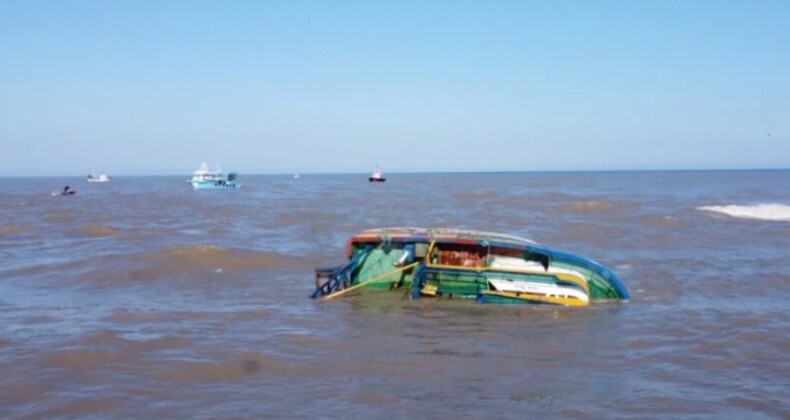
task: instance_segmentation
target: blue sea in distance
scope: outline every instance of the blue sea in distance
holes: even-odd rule
[[[88,183],[82,178],[4,178],[0,184],[0,417],[5,418],[226,418],[230,417],[435,418],[789,418],[790,379],[790,170],[738,171],[390,174],[386,183],[367,183],[367,175],[239,175],[239,190],[194,191],[183,176],[113,177],[110,183]],[[627,303],[597,303],[587,307],[481,305],[468,301],[406,298],[401,291],[365,292],[328,301],[307,299],[314,287],[314,268],[342,263],[346,238],[364,229],[391,226],[451,227],[492,231],[528,237],[550,247],[592,258],[616,272],[632,295]],[[67,184],[78,192],[71,197],[49,195]]]

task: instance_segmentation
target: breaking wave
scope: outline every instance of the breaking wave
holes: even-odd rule
[[[760,204],[751,206],[735,205],[709,206],[696,207],[699,210],[717,213],[737,218],[773,221],[790,221],[790,205],[776,204]]]

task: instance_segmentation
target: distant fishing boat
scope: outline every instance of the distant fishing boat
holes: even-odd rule
[[[87,175],[87,181],[90,182],[110,182],[110,178],[103,170],[100,175],[96,176],[93,172],[92,173]]]
[[[594,261],[575,255],[550,249],[530,240],[510,235],[469,230],[413,228],[383,228],[366,230],[350,238],[347,243],[348,262],[336,267],[316,269],[316,289],[310,296],[331,298],[362,287],[385,289],[409,289],[412,298],[417,300],[421,296],[477,299],[479,303],[515,303],[587,306],[592,300],[601,299],[627,300],[629,295],[625,287],[614,273]]]
[[[378,164],[377,164],[375,169],[374,171],[369,178],[369,182],[385,182],[387,178],[383,177],[383,176]]]
[[[192,185],[194,189],[215,189],[238,188],[242,186],[236,182],[237,174],[233,173],[224,174],[218,168],[214,171],[209,170],[207,163],[203,163],[198,170],[194,171],[192,177],[189,181]]]

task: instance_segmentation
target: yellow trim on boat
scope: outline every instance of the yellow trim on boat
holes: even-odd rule
[[[545,274],[550,274],[555,276],[561,280],[577,284],[584,289],[585,292],[589,297],[590,293],[589,287],[587,281],[583,278],[579,276],[573,274],[567,273],[552,273],[550,272]]]
[[[420,291],[420,293],[426,296],[430,296],[435,297],[437,294],[438,287],[434,285],[428,284],[426,284]]]
[[[427,265],[431,265],[431,255],[435,246],[436,241],[435,240],[431,240],[427,249],[425,259]]]
[[[485,295],[496,296],[507,298],[534,301],[544,303],[558,304],[568,306],[589,306],[589,302],[583,301],[577,298],[543,295],[527,293],[496,291],[489,290],[483,292]]]

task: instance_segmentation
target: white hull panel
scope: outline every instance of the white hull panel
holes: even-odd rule
[[[489,278],[489,282],[497,291],[517,293],[528,293],[556,297],[573,297],[585,302],[589,302],[589,296],[583,291],[573,287],[553,284],[539,283],[520,281],[514,281],[506,279],[495,279]]]

